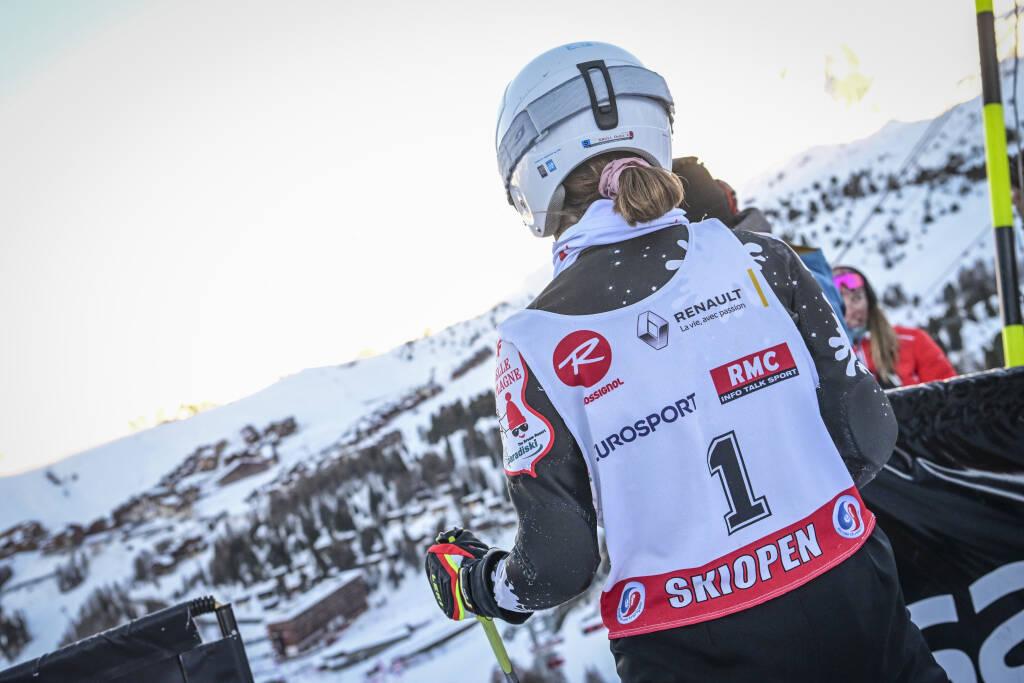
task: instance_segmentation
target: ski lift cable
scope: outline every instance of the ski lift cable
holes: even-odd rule
[[[990,226],[984,225],[976,237],[967,244],[961,252],[954,257],[948,267],[930,284],[921,291],[926,292],[933,290],[938,285],[944,281],[953,271],[956,266],[960,264],[963,257],[989,234]]]
[[[908,168],[915,163],[918,157],[934,136],[941,129],[951,112],[947,112],[931,122],[911,150],[895,176],[897,182],[901,179]],[[846,242],[846,243],[836,260],[839,263],[865,229],[882,206],[891,192],[891,188],[887,182],[886,188],[879,200],[866,216],[864,220],[854,233]]]
[[[953,109],[949,109],[931,122],[909,153],[906,159],[895,176],[896,181],[900,180],[908,169],[915,163],[920,155],[949,119]],[[885,190],[875,205],[868,213],[860,225],[846,243],[834,262],[841,263],[843,258],[870,223],[874,216],[881,208],[891,192],[891,186],[887,182]]]
[[[954,257],[948,267],[929,285],[921,291],[926,292],[932,291],[935,287],[946,279],[950,275],[966,254],[989,234],[991,226],[985,225],[976,237],[968,243],[968,245],[958,254]]]

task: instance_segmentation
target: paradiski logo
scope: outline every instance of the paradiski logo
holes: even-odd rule
[[[865,532],[865,526],[859,502],[855,497],[848,495],[843,495],[836,501],[833,511],[833,524],[837,533],[846,538],[857,538]]]
[[[627,624],[635,620],[642,614],[645,604],[645,585],[636,581],[630,581],[623,588],[618,607],[616,611],[616,617],[620,624]]]

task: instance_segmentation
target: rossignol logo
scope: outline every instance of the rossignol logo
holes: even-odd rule
[[[843,537],[851,539],[860,537],[865,531],[865,525],[859,501],[851,495],[842,495],[836,502],[833,509],[833,525],[837,533]]]
[[[626,583],[623,589],[616,612],[616,618],[620,624],[627,624],[635,620],[642,614],[645,604],[646,590],[644,584],[636,581],[631,581]]]
[[[712,369],[710,373],[720,400],[723,405],[754,392],[790,378],[796,377],[799,373],[791,353],[785,342],[738,359]]]
[[[589,330],[581,330],[572,333],[563,338],[556,347],[553,356],[553,366],[558,377],[566,386],[590,388],[603,381],[611,366],[612,352],[609,342],[600,334]],[[621,378],[616,378],[605,383],[583,397],[584,405],[589,405],[625,384]]]
[[[588,405],[625,384],[622,380],[617,378],[584,397],[584,404]]]
[[[599,460],[606,458],[618,448],[626,446],[637,440],[654,434],[660,425],[671,424],[696,410],[695,394],[691,393],[687,396],[665,406],[658,410],[623,427],[614,433],[609,435],[594,445],[594,456]]]
[[[553,354],[553,363],[555,371],[560,380],[568,386],[592,387],[603,379],[610,368],[612,356],[612,350],[607,340],[599,333],[587,330],[581,330],[569,334],[558,343]]]
[[[669,325],[665,320],[652,311],[646,311],[639,314],[637,321],[637,337],[655,350],[659,350],[667,346],[668,342]]]

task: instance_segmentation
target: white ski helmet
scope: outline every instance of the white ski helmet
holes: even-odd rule
[[[528,228],[542,238],[554,233],[565,196],[562,180],[586,159],[614,150],[631,151],[658,167],[671,169],[671,130],[674,102],[662,76],[645,68],[637,58],[619,47],[600,42],[580,42],[564,45],[545,52],[529,63],[507,86],[499,114],[495,142],[499,168],[510,204],[516,207]]]

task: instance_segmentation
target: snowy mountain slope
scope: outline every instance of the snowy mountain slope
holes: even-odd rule
[[[70,458],[51,470],[67,484],[56,485],[41,471],[0,480],[1,493],[18,504],[4,507],[5,522],[43,521],[51,534],[38,545],[43,548],[14,553],[0,562],[13,570],[13,578],[0,589],[0,608],[9,614],[20,610],[26,616],[32,639],[19,655],[22,660],[56,648],[81,606],[98,590],[116,581],[131,584],[135,600],[150,595],[169,601],[213,591],[223,599],[245,591],[245,586],[196,587],[185,595],[183,585],[204,574],[213,554],[209,539],[245,522],[253,510],[261,509],[270,493],[288,488],[295,479],[376,440],[386,431],[403,435],[403,453],[415,459],[431,448],[422,435],[430,426],[431,416],[443,405],[477,396],[489,386],[496,324],[515,308],[503,303],[486,314],[398,348],[385,355],[339,367],[308,370],[241,401],[178,423],[168,424]],[[210,472],[187,470],[173,485],[199,490],[198,499],[182,509],[127,522],[88,535],[79,543],[49,551],[46,546],[64,524],[88,524],[95,516],[110,519],[111,510],[126,499],[166,488],[167,473],[180,470],[179,463],[197,448],[225,439],[232,443],[225,452],[244,445],[237,432],[248,423],[258,425],[295,416],[298,431],[274,445],[278,460],[271,468],[225,486],[216,481],[230,469],[221,464]],[[201,539],[199,553],[172,563],[164,574],[139,580],[139,557],[152,557],[156,567],[181,539]],[[55,575],[61,567],[83,556],[90,567],[83,582],[64,593],[57,590]],[[431,534],[439,512],[435,507],[408,520],[398,537]],[[366,488],[346,497],[359,524],[373,525]],[[501,484],[501,474],[490,461],[483,479],[497,489]],[[141,460],[144,466],[125,471],[125,458]],[[458,511],[451,505],[441,515],[458,521]],[[456,445],[456,458],[464,463],[467,455]]]
[[[88,524],[130,497],[153,486],[197,447],[236,435],[247,424],[259,426],[293,415],[301,427],[297,439],[289,444],[287,464],[327,447],[376,407],[414,387],[451,372],[467,354],[492,344],[495,321],[515,309],[504,303],[487,314],[396,349],[378,357],[341,366],[310,369],[283,379],[258,393],[234,403],[196,415],[188,420],[164,424],[72,456],[50,467],[0,479],[0,530],[31,518],[54,530],[66,523]],[[60,481],[59,485],[47,476],[48,471]]]
[[[881,289],[897,282],[915,293],[933,284],[987,225],[987,188],[983,182],[968,182],[958,172],[917,182],[928,171],[944,170],[953,156],[963,170],[983,163],[983,150],[978,146],[979,116],[967,103],[945,115],[945,126],[908,168],[902,169],[915,143],[933,126],[918,124],[892,124],[851,149],[851,145],[813,150],[800,158],[792,178],[788,174],[751,191],[754,197],[766,196],[765,208],[775,212],[783,229],[824,248],[827,255],[834,258],[843,254],[854,235],[866,223],[852,248],[844,255],[844,262],[853,258],[878,281]]]
[[[18,662],[58,647],[70,626],[86,632],[105,623],[91,606],[98,598],[128,604],[110,618],[123,620],[148,600],[179,601],[210,593],[234,603],[258,681],[443,681],[485,677],[492,657],[480,630],[470,629],[440,646],[429,647],[456,628],[441,621],[422,579],[421,549],[440,525],[464,524],[492,543],[511,544],[516,523],[495,455],[493,405],[487,406],[496,323],[527,301],[525,297],[373,359],[301,372],[241,401],[87,451],[41,471],[0,479],[0,531],[31,519],[43,523],[34,540],[0,555],[0,616],[24,613],[29,637],[13,658]],[[959,105],[934,121],[892,123],[863,141],[805,151],[777,172],[751,183],[743,197],[767,212],[780,235],[823,247],[833,261],[854,241],[841,261],[864,268],[882,294],[893,322],[925,325],[948,349],[962,371],[993,362],[992,337],[998,328],[990,269],[991,243],[978,100]],[[592,630],[598,583],[572,608],[532,618],[539,648],[525,628],[504,628],[512,656],[522,665],[558,655],[565,681],[582,682],[590,665],[608,682],[615,676],[603,629]],[[362,569],[371,588],[368,610],[341,631],[329,631],[307,649],[279,662],[272,650],[265,623],[355,566]],[[382,640],[394,642],[363,662],[347,661],[344,654]],[[86,532],[67,533],[68,524],[88,525],[103,521]]]
[[[796,242],[821,247],[833,265],[844,263],[864,270],[882,297],[893,323],[924,326],[943,344],[961,371],[977,370],[998,361],[993,338],[999,329],[992,269],[993,244],[984,161],[980,98],[955,106],[934,120],[909,123],[892,122],[868,138],[843,145],[813,148],[793,158],[783,169],[754,180],[745,189],[746,203],[763,208],[779,233]],[[1006,111],[1011,155],[1015,155],[1012,109]],[[1012,94],[1009,64],[1004,67],[1004,93]],[[1018,238],[1019,259],[1024,247]],[[1019,94],[1024,100],[1024,80]]]

